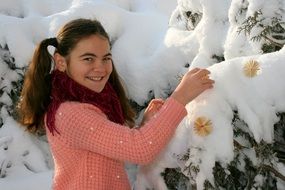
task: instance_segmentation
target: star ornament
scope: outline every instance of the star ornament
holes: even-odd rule
[[[211,120],[207,119],[208,118],[201,116],[203,117],[199,117],[195,120],[194,125],[194,130],[197,135],[204,137],[208,135],[212,132],[213,129]]]
[[[258,75],[260,71],[261,70],[260,65],[256,60],[250,60],[248,61],[244,64],[243,69],[244,75],[250,78],[254,77]]]

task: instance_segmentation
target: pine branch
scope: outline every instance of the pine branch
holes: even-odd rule
[[[271,166],[264,164],[259,167],[262,168],[263,168],[271,172],[277,177],[284,181],[285,181],[285,176],[278,171],[274,168]]]
[[[274,40],[269,37],[265,35],[261,34],[260,36],[264,38],[270,42],[272,44],[273,44],[278,47],[282,48],[284,44],[283,42],[283,44],[276,42],[276,39],[274,39]],[[279,41],[281,41],[280,39]]]
[[[234,140],[233,141],[234,147],[238,150],[240,150],[246,148],[248,148],[244,146],[239,143],[238,141]]]

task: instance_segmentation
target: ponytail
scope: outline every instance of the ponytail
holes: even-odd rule
[[[50,101],[51,84],[50,77],[50,72],[52,68],[53,58],[48,51],[48,46],[51,45],[57,49],[58,43],[56,38],[49,38],[44,40],[36,47],[32,60],[25,75],[24,82],[19,102],[17,108],[18,117],[18,121],[23,125],[27,127],[28,131],[35,133],[40,133],[44,131],[44,115],[46,111]]]

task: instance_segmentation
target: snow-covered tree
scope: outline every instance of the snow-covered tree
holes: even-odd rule
[[[199,97],[188,105],[188,118],[180,124],[175,136],[165,151],[153,165],[141,168],[138,175],[137,186],[141,189],[151,188],[158,189],[283,189],[285,178],[284,171],[284,142],[285,130],[284,119],[285,113],[284,100],[279,97],[280,93],[285,95],[285,90],[280,82],[284,80],[284,73],[268,72],[269,68],[283,71],[285,67],[284,63],[285,49],[279,52],[266,55],[266,53],[278,51],[284,46],[285,41],[285,13],[284,4],[282,0],[262,1],[232,0],[229,5],[229,1],[180,0],[170,19],[170,26],[180,30],[188,31],[189,36],[198,41],[199,50],[192,60],[191,67],[208,67],[212,72],[212,77],[216,82],[214,90]],[[188,145],[186,149],[184,142],[181,132],[188,133]]]
[[[7,45],[0,49],[0,64],[1,70],[0,77],[1,75],[0,92],[0,146],[0,178],[5,178],[10,176],[14,176],[32,173],[37,173],[49,170],[51,169],[53,165],[46,138],[43,136],[34,136],[28,133],[11,118],[16,116],[15,111],[23,80],[23,73],[25,72],[25,68],[20,68],[16,66],[15,61],[11,54]]]
[[[285,3],[281,0],[179,0],[175,1],[155,0],[146,1],[142,0],[72,0],[42,1],[11,0],[0,2],[0,149],[0,187],[3,181],[52,171],[53,165],[45,135],[34,136],[27,133],[13,119],[25,71],[37,42],[46,37],[53,36],[58,28],[67,21],[77,17],[96,18],[100,20],[110,35],[112,42],[113,57],[118,71],[128,87],[130,100],[138,111],[142,110],[150,99],[154,97],[166,98],[176,86],[184,72],[195,67],[207,67],[211,72],[211,76],[216,82],[214,89],[204,93],[195,100],[187,105],[188,115],[180,124],[173,139],[155,162],[148,166],[139,168],[135,183],[135,190],[156,189],[177,189],[181,190],[208,189],[285,189],[284,177],[285,173],[284,161],[285,157],[285,91],[283,83],[285,74],[284,62],[285,58]],[[51,183],[51,175],[48,175],[47,183]]]

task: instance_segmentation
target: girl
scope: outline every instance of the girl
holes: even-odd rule
[[[53,157],[55,166],[54,171],[53,190],[115,190],[126,190],[131,188],[123,165],[125,161],[140,164],[148,164],[157,156],[173,135],[177,126],[186,114],[185,105],[205,90],[213,87],[213,80],[209,79],[209,71],[202,69],[194,69],[186,74],[170,97],[163,103],[157,99],[151,102],[144,115],[144,126],[139,128],[129,128],[124,126],[134,126],[134,113],[128,103],[127,98],[113,63],[109,37],[100,23],[96,20],[82,19],[77,19],[66,24],[59,32],[56,38],[45,39],[39,44],[34,53],[32,61],[26,74],[19,104],[19,120],[30,132],[38,132],[45,128]],[[53,56],[49,55],[47,47],[50,45],[55,47],[55,52]],[[54,62],[55,68],[51,69]]]

